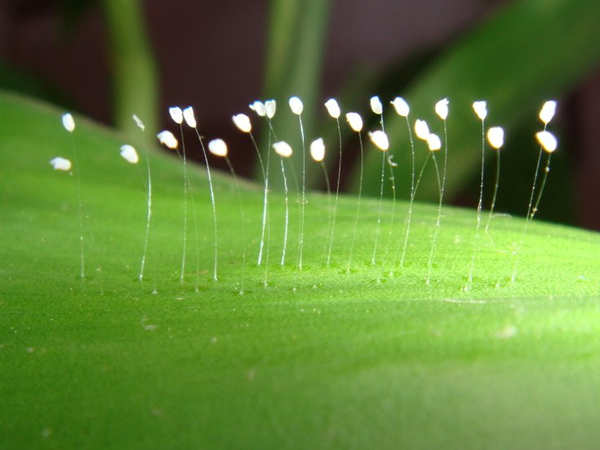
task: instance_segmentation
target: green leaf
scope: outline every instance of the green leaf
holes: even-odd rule
[[[416,204],[407,264],[403,270],[393,264],[403,234],[407,203],[397,202],[395,226],[391,224],[391,202],[385,201],[378,264],[370,265],[377,221],[378,201],[363,199],[352,268],[346,272],[358,201],[352,197],[341,197],[332,267],[324,265],[329,204],[327,196],[311,193],[307,209],[304,271],[295,268],[298,214],[291,212],[289,264],[280,267],[284,200],[279,192],[271,195],[271,234],[269,271],[255,265],[263,191],[255,183],[238,186],[230,176],[215,174],[219,238],[219,282],[212,281],[212,219],[204,167],[190,167],[191,187],[188,268],[183,286],[178,280],[182,249],[183,182],[181,161],[153,148],[149,150],[153,183],[153,212],[144,284],[136,280],[143,246],[146,206],[144,151],[140,165],[130,165],[118,155],[123,136],[78,116],[74,134],[65,132],[56,109],[0,92],[0,200],[1,208],[0,259],[0,448],[121,449],[271,449],[355,449],[480,449],[595,448],[599,440],[597,387],[600,370],[600,295],[599,234],[534,221],[524,237],[522,220],[495,216],[489,233],[474,241],[474,211],[446,208],[431,285],[424,282],[437,208]],[[77,175],[81,175],[87,278],[79,281],[79,229]],[[73,175],[53,171],[47,161],[54,156],[72,157],[76,148],[78,156]],[[512,243],[522,241],[518,282],[508,283]],[[473,291],[463,293],[466,272],[478,244]],[[190,141],[188,151],[200,151]],[[238,295],[243,280],[245,293]]]

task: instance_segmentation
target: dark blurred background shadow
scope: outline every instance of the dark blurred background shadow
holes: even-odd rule
[[[398,1],[322,0],[223,0],[216,2],[185,0],[4,0],[0,5],[0,89],[15,91],[69,108],[128,133],[133,131],[132,112],[142,116],[151,131],[170,126],[166,109],[169,105],[194,105],[201,132],[208,137],[221,136],[229,143],[237,171],[251,178],[256,165],[247,137],[234,130],[230,115],[248,111],[247,104],[258,98],[276,97],[279,102],[277,129],[280,136],[297,136],[297,124],[287,110],[287,96],[297,94],[305,100],[307,135],[324,135],[335,149],[335,124],[324,114],[323,99],[338,96],[344,109],[361,111],[371,126],[377,122],[368,109],[368,97],[379,94],[385,104],[398,94],[407,97],[416,115],[424,115],[439,129],[432,112],[433,104],[443,96],[450,97],[450,158],[454,158],[449,188],[451,204],[475,206],[478,188],[478,125],[469,110],[472,99],[488,98],[491,124],[507,125],[507,139],[498,210],[523,216],[538,152],[531,135],[540,127],[536,113],[544,98],[559,99],[559,113],[551,127],[560,137],[561,142],[539,217],[600,230],[600,148],[600,70],[599,2],[595,0],[527,0],[521,1],[453,0]],[[349,192],[355,190],[356,140],[345,132],[344,186]],[[388,107],[392,144],[406,150],[406,132]],[[377,162],[367,163],[367,193],[376,193]],[[398,156],[400,197],[407,197],[405,164],[406,158]],[[422,200],[435,198],[435,192],[424,190]],[[322,186],[315,170],[312,186]],[[328,160],[333,181],[335,160]]]

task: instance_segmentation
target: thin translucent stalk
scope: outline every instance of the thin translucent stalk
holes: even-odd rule
[[[201,146],[206,166],[212,210],[213,228],[213,280],[218,282],[218,232],[217,228],[216,205],[210,167],[206,151],[202,137],[196,127],[195,129],[196,135]]]
[[[445,198],[445,194],[447,179],[448,152],[448,141],[447,124],[446,120],[443,120],[444,144],[444,163],[442,171],[441,195],[442,199],[441,202]]]
[[[75,173],[76,171],[77,187],[78,215],[79,217],[79,231],[80,253],[80,279],[83,280],[85,279],[85,259],[83,223],[83,205],[81,193],[81,179],[80,170],[81,170],[78,159],[78,154],[77,147],[73,141],[71,141],[74,164],[76,168]]]
[[[431,276],[433,264],[441,222],[441,215],[443,200],[443,182],[440,181],[440,173],[435,153],[432,152],[431,154],[434,164],[439,192],[439,198],[437,219],[432,238],[432,242],[429,256],[428,261],[428,270],[426,280],[426,284],[429,285],[431,280]]]
[[[376,265],[376,257],[379,238],[381,226],[382,212],[382,206],[384,186],[385,172],[386,152],[382,152],[381,158],[380,181],[380,190],[378,202],[378,215],[377,219],[375,237],[374,244],[371,261],[371,265]]]
[[[447,172],[448,142],[447,133],[447,125],[446,120],[443,120],[444,136],[444,163],[442,171],[441,184],[440,181],[440,174],[435,154],[432,154],[436,173],[439,192],[439,202],[436,223],[432,239],[432,243],[428,263],[428,272],[426,280],[426,284],[430,285],[433,260],[435,255],[439,234],[441,227],[441,222],[443,202],[445,194],[445,191]]]
[[[540,170],[543,150],[542,147],[540,147],[537,160],[532,186],[529,200],[527,214],[526,219],[527,223],[530,219],[531,211],[532,213],[533,200],[535,196],[535,192],[537,183],[539,170]],[[546,125],[544,125],[544,132],[546,129]]]
[[[243,210],[241,195],[240,190],[239,181],[237,177],[231,161],[228,156],[225,156],[225,160],[227,164],[232,177],[234,181],[235,191],[238,202],[240,214],[240,232],[242,235],[243,248],[242,253],[242,272],[240,280],[240,286],[239,295],[244,295],[244,288],[246,272],[246,257],[247,247],[245,225],[245,216]]]
[[[415,197],[423,177],[425,171],[427,167],[428,163],[432,156],[432,152],[429,152],[429,154],[420,170],[415,185],[415,187],[414,191]]]
[[[374,265],[376,264],[376,256],[379,237],[381,228],[382,212],[382,204],[385,179],[385,172],[386,152],[382,152],[381,170],[380,189],[380,194],[378,206],[378,216],[375,239],[372,257],[371,260],[371,264]],[[380,114],[380,123],[381,131],[385,132],[385,128],[384,123],[383,114]],[[395,197],[393,201],[395,204]]]
[[[483,200],[484,178],[485,156],[485,120],[481,120],[481,167],[480,188],[478,205],[477,210],[477,217],[475,238],[474,247],[468,273],[467,283],[464,290],[468,291],[472,288],[473,274],[475,265],[475,261],[480,249],[479,237],[481,224],[481,216]]]
[[[326,264],[329,268],[331,261],[331,257],[334,241],[335,228],[336,226],[337,211],[339,196],[341,179],[342,159],[342,141],[340,123],[339,124],[339,117],[336,121],[338,134],[338,141],[339,149],[337,170],[336,191],[331,224],[329,242]]]
[[[321,168],[324,180],[326,185],[327,199],[328,221],[328,231],[332,230],[331,229],[332,223],[331,199],[331,188],[330,184],[329,177],[324,161],[321,161],[319,164]]]
[[[404,269],[405,260],[408,244],[412,220],[413,209],[416,190],[415,181],[415,145],[408,116],[405,117],[409,138],[411,154],[411,184],[409,205],[406,224],[405,235],[400,261],[400,267]]]
[[[260,239],[259,250],[257,263],[260,267],[263,261],[263,255],[265,244],[265,238],[267,219],[269,182],[268,177],[265,177],[264,184],[263,204],[262,219]]]
[[[498,190],[499,190],[500,171],[501,161],[500,151],[499,149],[495,152],[497,153],[496,162],[496,170],[494,190],[492,201],[488,215],[488,218],[485,229],[485,232],[488,233],[490,224],[494,213]]]
[[[432,156],[432,152],[428,152],[428,156],[422,166],[417,177],[413,192],[410,196],[413,202],[419,187],[425,171]],[[403,256],[405,255],[407,250],[406,245],[409,240],[405,238],[405,246],[403,250]],[[410,229],[410,219],[407,228],[407,236]]]
[[[302,176],[301,199],[300,227],[298,249],[298,270],[302,270],[303,264],[304,231],[305,217],[306,193],[306,162],[305,139],[303,125],[301,115],[298,115],[302,149]]]
[[[152,214],[152,185],[151,172],[148,152],[145,149],[145,155],[147,174],[146,172],[147,190],[147,209],[144,242],[143,250],[143,254],[141,259],[140,270],[138,278],[140,282],[143,282],[144,272],[149,239],[151,218]]]
[[[547,180],[548,175],[550,171],[551,153],[548,153],[546,164],[544,169],[544,173],[538,194],[534,207],[531,212],[531,218],[532,222],[539,209],[538,208],[545,188]]]
[[[200,244],[198,226],[198,215],[191,181],[191,177],[188,176],[188,190],[189,196],[191,203],[191,208],[194,230],[195,258],[195,292],[199,292],[200,278]]]
[[[186,258],[187,238],[188,209],[188,194],[187,171],[187,164],[186,157],[185,142],[183,134],[182,126],[180,123],[179,128],[182,145],[183,174],[184,200],[183,234],[182,255],[181,267],[180,272],[180,284],[184,284]]]
[[[73,157],[76,169],[77,189],[78,210],[79,220],[79,231],[80,253],[80,279],[83,280],[85,279],[85,251],[84,247],[83,214],[83,205],[81,193],[81,168],[79,164],[77,147],[73,141],[71,141],[73,152]]]
[[[522,245],[524,237],[527,235],[529,222],[530,223],[533,204],[533,200],[535,195],[535,190],[537,183],[538,175],[541,164],[543,149],[540,145],[532,186],[528,206],[527,214],[525,223],[523,229],[522,236],[519,242],[518,246],[513,252],[513,267],[511,275],[511,284],[516,280],[517,273],[518,259],[518,254]],[[546,129],[546,123],[544,126],[544,132]]]
[[[386,256],[386,260],[391,249],[393,249],[393,230],[395,222],[396,202],[396,187],[395,176],[394,171],[395,165],[392,161],[393,157],[393,152],[391,148],[390,149],[387,156],[387,160],[389,168],[392,193],[392,208],[390,222],[390,229],[388,235],[389,244],[387,247]],[[382,114],[380,120],[381,130],[385,132],[384,119]],[[392,274],[392,271],[389,272]]]
[[[282,253],[281,258],[280,265],[283,266],[285,265],[285,259],[286,255],[288,234],[289,218],[289,209],[288,190],[287,179],[285,169],[284,160],[280,158],[280,163],[284,189],[284,204],[285,208],[284,213],[284,232]]]
[[[262,156],[256,141],[251,131],[249,134],[257,156],[263,179],[264,188],[263,201],[263,209],[261,219],[261,228],[259,250],[257,262],[257,266],[262,264],[264,246],[265,244],[265,238],[267,214],[268,200],[268,192],[269,186],[267,174],[265,166],[263,162]],[[270,143],[270,132],[269,130],[269,145]],[[269,150],[267,148],[267,153]]]
[[[266,175],[265,168],[261,154],[257,143],[252,132],[250,132],[249,135],[259,162],[259,168],[260,166],[262,176],[264,181]]]
[[[361,200],[362,195],[363,175],[364,167],[363,169],[364,151],[361,132],[357,132],[360,146],[360,160],[359,183],[359,189],[357,199],[357,203],[355,219],[353,230],[352,238],[350,248],[350,252],[346,272],[349,273],[352,264],[354,247],[356,238],[358,224],[360,216]]]
[[[331,194],[331,188],[329,180],[329,176],[324,162],[322,160],[319,165],[320,165],[323,175],[326,186],[326,190],[328,197],[328,205],[330,202],[329,203],[329,198]]]
[[[271,151],[271,145],[272,139],[275,134],[272,125],[271,120],[267,118],[269,127],[267,147],[267,160],[265,170],[265,188],[263,208],[263,223],[266,224],[266,236],[265,257],[263,285],[266,289],[268,286],[269,264],[270,248],[269,244],[270,240],[270,230],[271,232],[270,224],[268,220],[268,202],[269,180],[270,173]],[[261,240],[264,246],[265,239],[264,236]],[[261,255],[264,249],[261,246]]]
[[[517,273],[518,259],[518,252],[528,231],[528,226],[530,222],[534,220],[535,215],[538,211],[539,204],[546,185],[547,178],[550,168],[551,154],[548,154],[546,165],[544,171],[544,173],[536,201],[532,209],[530,206],[530,212],[527,218],[525,223],[522,237],[518,247],[513,255],[514,262],[513,263],[513,268],[511,276],[511,284],[516,280]],[[536,176],[538,172],[536,169]],[[540,156],[542,151],[540,150]]]

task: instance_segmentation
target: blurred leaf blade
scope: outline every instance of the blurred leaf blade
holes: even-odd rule
[[[103,0],[105,18],[109,32],[113,75],[112,79],[113,87],[113,104],[114,120],[116,127],[127,133],[132,133],[136,131],[136,127],[131,118],[132,114],[136,114],[142,119],[149,130],[156,130],[158,123],[158,89],[156,64],[147,35],[139,0]]]
[[[275,98],[278,102],[278,111],[272,123],[277,136],[288,141],[296,151],[291,159],[290,169],[297,173],[291,178],[299,177],[302,161],[298,118],[289,111],[287,100],[292,94],[300,96],[304,104],[303,120],[307,147],[313,134],[315,111],[319,97],[321,71],[330,4],[330,0],[272,0],[270,5],[269,34],[265,88],[264,92],[265,98]],[[273,185],[277,188],[283,184],[279,177],[273,177]]]
[[[433,113],[433,104],[440,98],[449,97],[451,110],[448,120],[449,141],[448,178],[448,192],[450,196],[461,188],[464,179],[468,179],[479,168],[480,125],[470,109],[472,101],[480,98],[488,100],[489,124],[501,124],[508,129],[508,143],[510,148],[510,130],[535,111],[544,98],[559,95],[581,78],[600,61],[600,47],[591,44],[597,34],[597,24],[600,20],[600,3],[589,0],[571,2],[567,0],[533,0],[512,3],[501,10],[485,24],[472,32],[444,55],[404,95],[411,105],[411,120],[421,117],[427,119],[433,131],[441,134],[442,124]],[[387,112],[388,131],[399,165],[397,177],[400,185],[399,195],[406,197],[410,173],[406,124],[389,108]],[[375,152],[368,152],[364,191],[373,196],[378,192],[379,159]],[[437,194],[432,172],[422,182],[420,198],[435,199]],[[425,145],[417,145],[417,160],[420,164],[427,156]],[[356,191],[358,177],[353,175],[352,189]]]

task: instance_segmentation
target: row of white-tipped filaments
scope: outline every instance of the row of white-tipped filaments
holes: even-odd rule
[[[411,180],[408,209],[404,226],[404,238],[399,250],[387,255],[388,260],[384,262],[393,269],[404,269],[410,232],[414,199],[427,164],[433,161],[439,192],[438,212],[428,260],[426,283],[430,284],[438,236],[440,229],[445,190],[448,155],[448,140],[446,122],[449,112],[449,101],[446,97],[435,103],[434,110],[443,125],[443,137],[431,132],[427,121],[417,118],[411,125],[409,104],[401,97],[397,97],[390,102],[397,115],[405,119],[410,144],[411,160]],[[270,245],[269,203],[271,150],[278,156],[284,188],[285,214],[282,249],[280,264],[285,266],[289,234],[289,210],[286,162],[294,153],[292,146],[282,139],[273,142],[275,133],[272,121],[276,113],[276,100],[261,101],[257,100],[248,106],[256,115],[266,121],[271,146],[261,152],[254,136],[252,121],[246,113],[232,115],[233,123],[237,129],[249,136],[257,156],[264,186],[257,265],[264,266],[264,285],[268,285],[268,257]],[[183,248],[180,281],[184,282],[185,270],[187,231],[187,207],[191,194],[191,180],[186,169],[186,152],[182,127],[184,123],[195,131],[204,156],[209,184],[213,227],[213,261],[212,280],[218,281],[218,254],[217,207],[206,148],[213,156],[225,158],[235,181],[236,175],[228,156],[229,150],[224,140],[219,138],[210,140],[206,147],[197,128],[197,121],[192,107],[181,108],[176,106],[169,108],[170,117],[179,129],[179,140],[169,129],[158,132],[157,139],[163,145],[177,152],[183,162],[184,214]],[[472,258],[466,278],[465,290],[471,290],[476,263],[480,249],[479,238],[482,220],[485,158],[486,142],[497,154],[494,190],[485,228],[487,233],[493,214],[500,181],[500,150],[504,145],[505,135],[503,127],[495,126],[486,129],[487,102],[480,100],[472,103],[474,113],[481,123],[481,180]],[[335,159],[337,178],[334,191],[330,189],[328,172],[325,166],[326,146],[322,137],[310,140],[309,151],[312,160],[321,165],[328,191],[328,239],[323,260],[326,266],[330,266],[334,244],[342,160],[342,144],[340,126],[341,108],[336,99],[330,98],[324,104],[326,111],[337,123],[339,151]],[[389,137],[385,130],[382,102],[376,95],[370,98],[370,109],[379,119],[379,127],[368,132],[369,140],[376,149],[382,152],[378,217],[371,264],[384,263],[378,252],[381,218],[381,203],[386,179],[391,180],[394,197],[392,224],[394,219],[396,190],[394,170],[397,165],[394,161]],[[545,128],[535,134],[540,150],[526,218],[528,223],[533,219],[538,208],[550,168],[550,157],[557,147],[557,139],[547,128],[556,111],[556,100],[544,102],[538,116]],[[291,113],[297,116],[302,147],[302,183],[301,188],[297,270],[303,269],[304,221],[306,198],[305,159],[305,139],[302,118],[304,108],[300,97],[292,96],[288,102]],[[361,152],[359,189],[352,237],[345,267],[348,274],[353,264],[353,249],[360,217],[360,198],[362,193],[363,157],[363,119],[358,112],[347,112],[344,116],[349,127],[357,136]],[[151,218],[152,193],[150,165],[146,154],[147,172],[147,215],[143,253],[138,278],[143,282]],[[82,212],[81,189],[78,183],[81,254],[80,278],[85,278],[84,257],[84,234]],[[419,141],[425,142],[428,155],[420,169],[415,167],[415,144],[413,132]],[[137,164],[141,159],[133,146],[126,144],[120,148],[120,155],[130,164]],[[70,172],[74,163],[65,157],[55,157],[50,162],[55,170]],[[72,114],[67,113],[62,116],[63,127],[71,134],[76,129]],[[542,153],[548,155],[539,187],[538,182]],[[519,251],[515,249],[511,280],[515,281]],[[240,228],[245,231],[243,207],[240,200]],[[146,130],[142,121],[134,114],[133,119],[141,131]],[[246,265],[246,249],[241,264]],[[437,153],[443,153],[443,159],[438,160]],[[74,145],[74,157],[76,161],[77,149]],[[387,169],[391,177],[384,177]],[[243,280],[240,289],[243,294]]]

